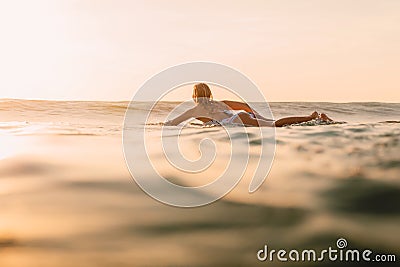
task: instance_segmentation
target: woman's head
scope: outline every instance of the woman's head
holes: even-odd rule
[[[207,84],[203,83],[199,83],[199,84],[194,85],[193,93],[192,97],[195,103],[206,103],[212,100],[212,94],[210,89]]]

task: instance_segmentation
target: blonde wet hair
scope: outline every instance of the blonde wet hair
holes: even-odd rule
[[[212,101],[213,97],[210,89],[208,85],[204,83],[199,83],[195,85],[194,85],[192,98],[195,103],[207,103],[211,101]]]

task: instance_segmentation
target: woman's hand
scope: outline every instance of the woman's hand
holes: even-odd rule
[[[173,121],[169,120],[163,123],[165,124],[162,125],[167,126],[173,126],[172,122]]]

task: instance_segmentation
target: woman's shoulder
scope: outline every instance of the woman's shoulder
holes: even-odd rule
[[[226,101],[214,101],[216,102],[216,106],[217,106],[219,110],[223,111],[227,110],[231,110],[232,108],[226,103],[224,102]]]

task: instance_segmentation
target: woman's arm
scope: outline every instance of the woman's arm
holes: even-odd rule
[[[260,119],[268,121],[273,121],[273,119],[266,118],[261,115],[255,110],[250,107],[247,103],[240,102],[236,101],[224,100],[222,102],[228,106],[233,110],[242,110],[251,113],[258,119]]]
[[[186,111],[177,117],[172,120],[170,120],[164,123],[164,125],[169,126],[175,126],[179,124],[184,121],[189,120],[187,119],[193,118],[194,110],[194,108],[193,108]]]
[[[230,109],[235,110],[242,110],[248,112],[254,113],[254,110],[246,103],[236,101],[226,100],[221,101],[221,102],[227,105]]]

